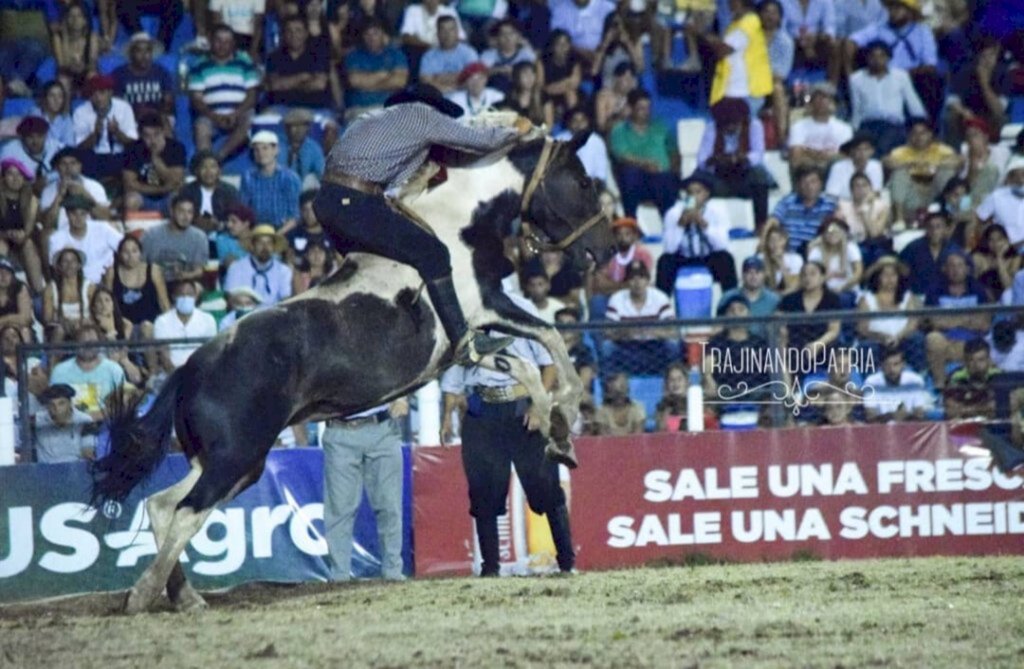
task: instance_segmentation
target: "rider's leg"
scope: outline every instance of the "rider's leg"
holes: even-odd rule
[[[507,337],[493,338],[469,330],[451,279],[450,257],[447,247],[434,236],[415,223],[390,208],[382,197],[369,195],[325,181],[313,204],[317,219],[330,233],[351,243],[359,250],[383,256],[411,266],[416,269],[427,285],[428,293],[447,336],[455,349],[456,362],[476,362],[480,356],[499,351],[510,344],[512,339]]]

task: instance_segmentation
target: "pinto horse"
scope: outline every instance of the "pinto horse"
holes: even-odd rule
[[[149,497],[147,507],[159,553],[127,595],[124,608],[129,614],[149,609],[164,591],[181,611],[206,605],[187,581],[178,559],[216,505],[232,498],[260,478],[268,452],[282,429],[291,424],[358,412],[404,395],[437,377],[451,362],[450,345],[414,269],[378,256],[352,252],[338,270],[321,285],[277,305],[252,313],[196,351],[166,382],[149,411],[139,418],[131,402],[116,406],[109,417],[111,453],[94,465],[94,502],[123,499],[156,468],[170,447],[173,427],[191,466],[183,480]],[[501,280],[512,268],[504,253],[504,239],[514,233],[517,220],[528,221],[530,241],[546,248],[564,248],[578,267],[610,248],[610,234],[599,207],[595,187],[575,155],[586,136],[564,142],[536,138],[459,166],[449,166],[447,180],[439,186],[403,196],[400,204],[427,223],[450,250],[455,285],[469,324],[535,339],[551,350],[560,379],[553,397],[544,392],[538,369],[509,356],[487,356],[479,364],[508,371],[531,390],[533,416],[546,434],[555,416],[570,426],[576,417],[582,390],[559,333],[514,305],[501,291]]]

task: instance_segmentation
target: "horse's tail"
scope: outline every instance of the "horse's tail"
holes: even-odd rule
[[[93,464],[93,503],[109,500],[123,501],[135,487],[152,474],[170,448],[174,415],[183,381],[183,373],[180,367],[169,376],[149,410],[142,416],[138,416],[138,408],[145,395],[141,394],[128,400],[119,389],[108,401],[106,424],[109,431],[110,447],[109,454]]]

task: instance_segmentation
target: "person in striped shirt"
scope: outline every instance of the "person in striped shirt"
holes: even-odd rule
[[[673,328],[647,328],[615,328],[609,330],[602,344],[603,358],[607,361],[603,371],[607,374],[622,372],[633,374],[660,374],[667,362],[678,359],[680,351],[677,329]],[[609,300],[605,318],[611,321],[639,323],[675,319],[675,312],[671,299],[664,293],[650,285],[651,279],[650,271],[641,260],[633,260],[626,268],[625,278],[627,287],[613,294]]]
[[[215,153],[220,163],[229,158],[246,143],[251,124],[252,114],[257,100],[260,77],[259,72],[247,56],[236,52],[235,35],[227,25],[219,24],[212,29],[210,56],[202,60],[191,70],[188,80],[188,87],[193,111],[195,142],[197,150],[211,150],[214,138],[227,134],[227,139]]]
[[[805,166],[796,170],[795,178],[796,184],[795,191],[785,196],[777,204],[768,220],[780,225],[789,233],[791,249],[802,253],[807,244],[815,237],[823,221],[836,210],[837,205],[834,199],[823,194],[823,181],[821,173],[815,166]]]

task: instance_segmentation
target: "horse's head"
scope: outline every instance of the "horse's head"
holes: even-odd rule
[[[548,140],[527,144],[523,150],[535,157],[528,173],[527,186],[523,194],[522,217],[525,224],[529,225],[529,235],[539,250],[552,249],[564,250],[577,268],[582,270],[590,262],[603,262],[613,245],[610,228],[602,214],[595,182],[587,175],[575,152],[589,139],[589,133],[579,133],[569,141],[559,142]]]

